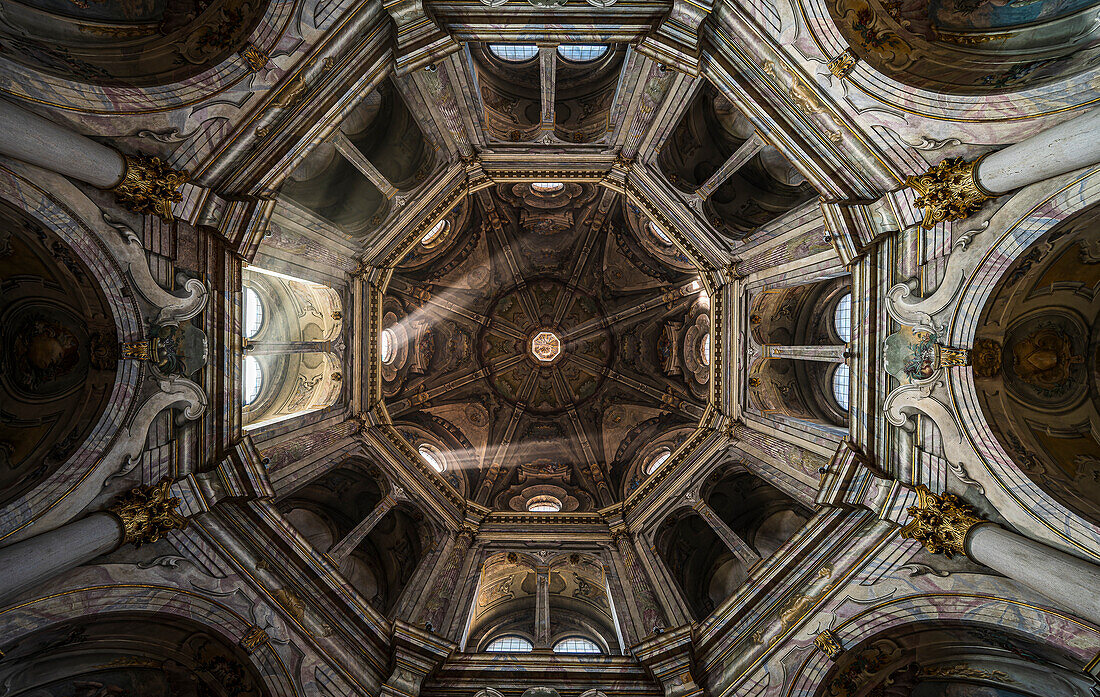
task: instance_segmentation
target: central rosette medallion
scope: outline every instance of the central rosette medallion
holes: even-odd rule
[[[478,357],[494,390],[507,401],[533,413],[552,414],[569,410],[593,396],[604,381],[614,353],[614,341],[599,301],[585,290],[550,278],[537,278],[504,290],[494,301],[488,314],[489,321],[480,334]]]

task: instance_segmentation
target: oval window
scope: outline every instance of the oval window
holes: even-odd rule
[[[596,60],[607,54],[608,46],[599,44],[567,44],[565,45],[560,45],[557,50],[560,56],[568,61],[577,62],[588,62]]]
[[[437,472],[442,473],[445,468],[445,462],[443,457],[437,448],[428,444],[424,444],[418,447],[418,452],[425,462]]]
[[[243,406],[247,406],[255,402],[261,390],[263,382],[263,373],[259,362],[255,357],[249,356],[245,356],[243,360],[243,369],[242,390]]]
[[[711,357],[711,334],[708,330],[703,336],[700,342],[700,358],[703,365],[710,365]]]
[[[244,338],[249,339],[257,335],[262,326],[264,310],[259,296],[253,288],[247,286],[244,288],[243,319],[243,334]]]
[[[533,44],[489,44],[489,51],[498,58],[504,61],[515,63],[525,62],[537,56],[538,52],[538,47]]]
[[[420,238],[420,245],[428,246],[442,237],[442,235],[447,229],[449,224],[447,220],[444,219],[439,221]]]
[[[651,221],[647,222],[647,230],[662,244],[666,246],[673,246],[673,241],[661,228]]]
[[[846,364],[841,363],[836,369],[833,374],[832,381],[832,387],[834,396],[841,409],[845,411],[849,411],[850,393],[850,367]]]
[[[547,495],[539,495],[530,499],[527,504],[527,510],[530,512],[558,512],[562,509],[560,500],[553,496]]]
[[[393,331],[387,328],[382,331],[380,335],[379,348],[382,363],[387,365],[392,362],[395,356],[395,336]]]
[[[533,190],[540,193],[551,193],[559,191],[564,188],[564,184],[560,182],[535,182],[530,185]]]
[[[648,476],[654,472],[670,458],[672,454],[670,448],[661,448],[648,462],[645,467],[645,472]]]

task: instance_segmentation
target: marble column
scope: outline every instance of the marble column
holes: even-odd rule
[[[555,121],[556,81],[557,47],[553,46],[539,46],[540,87],[540,98],[541,102],[540,117],[540,130],[553,134]]]
[[[701,199],[706,200],[720,186],[747,163],[764,148],[767,143],[759,133],[754,132],[751,136],[736,149],[717,171],[716,171],[693,193]]]
[[[288,342],[253,342],[245,340],[244,350],[247,355],[257,356],[262,355],[272,355],[331,351],[331,342],[304,341]]]
[[[396,505],[396,500],[393,495],[388,495],[374,507],[374,509],[347,534],[330,548],[326,554],[333,562],[338,564],[352,551],[358,547],[377,524]]]
[[[61,573],[90,561],[127,543],[137,546],[156,541],[170,530],[185,528],[187,520],[176,512],[180,499],[169,495],[170,480],[164,480],[157,485],[138,487],[118,497],[110,508],[0,549],[0,603],[5,602]]]
[[[343,132],[336,130],[329,139],[342,156],[366,178],[388,199],[392,199],[398,194],[398,190],[352,142]]]
[[[763,347],[763,357],[771,359],[792,359],[836,363],[842,363],[845,359],[844,354],[847,349],[846,345],[787,346],[768,344]]]
[[[642,616],[642,632],[645,637],[663,631],[666,626],[665,618],[658,602],[635,551],[633,542],[625,529],[621,528],[612,531],[612,538],[616,545],[625,567],[630,585]]]
[[[1026,139],[973,161],[967,161],[959,157],[945,159],[919,175],[907,177],[905,184],[920,194],[914,203],[925,210],[921,226],[928,229],[942,221],[963,219],[979,211],[986,202],[1022,187],[1100,162],[1100,140],[1095,135],[1100,127],[1100,108],[1095,108],[1072,120],[1061,123]]]
[[[715,511],[704,501],[700,499],[693,504],[693,508],[730,550],[733,555],[745,565],[746,569],[760,561],[761,557],[751,546],[727,525]]]
[[[922,486],[917,489],[920,503],[907,509],[912,519],[901,529],[902,536],[920,541],[929,552],[951,556],[963,554],[1048,598],[1061,608],[1088,621],[1100,626],[1100,567],[1092,563],[1005,529],[980,517],[978,511],[954,494],[937,495]]]
[[[550,648],[550,611],[549,607],[550,601],[550,571],[548,566],[541,566],[536,569],[536,601],[535,614],[534,649],[545,649]]]
[[[456,537],[450,553],[436,577],[436,582],[432,593],[420,617],[420,623],[430,631],[440,631],[447,607],[458,581],[458,577],[478,528],[470,523],[464,523]]]
[[[183,197],[176,189],[190,178],[187,173],[173,170],[158,158],[141,155],[125,155],[39,115],[25,110],[9,101],[0,98],[0,131],[4,136],[0,141],[0,154],[46,169],[100,188],[114,191],[118,202],[125,207],[140,214],[155,214],[166,220],[172,220],[171,204]]]

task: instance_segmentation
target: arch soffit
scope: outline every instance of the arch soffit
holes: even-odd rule
[[[958,422],[959,437],[979,458],[982,466],[967,469],[967,473],[983,486],[986,496],[1013,525],[1063,546],[1069,546],[1095,559],[1099,558],[1095,550],[1100,539],[1100,527],[1090,524],[1063,506],[1041,489],[1024,473],[1003,448],[989,426],[980,404],[972,370],[948,371],[947,385],[954,405],[953,416]],[[1094,168],[1082,176],[1074,177],[1053,193],[1035,204],[1004,227],[1004,232],[990,246],[974,270],[966,277],[956,295],[961,299],[950,313],[947,331],[952,346],[971,346],[984,308],[1004,275],[1035,241],[1075,214],[1100,201],[1100,168]]]
[[[143,337],[141,317],[136,302],[137,293],[130,288],[116,261],[99,238],[102,222],[98,219],[99,209],[76,188],[59,177],[17,164],[0,169],[0,198],[56,233],[82,261],[102,288],[113,315],[119,342]],[[120,361],[107,407],[89,435],[51,476],[23,496],[0,509],[0,539],[8,543],[27,537],[31,523],[44,523],[43,516],[59,522],[69,519],[100,493],[107,472],[99,467],[123,428],[131,420],[144,371],[140,361]]]
[[[108,616],[114,614],[166,614],[195,623],[221,637],[233,647],[257,627],[231,608],[217,601],[184,589],[142,584],[142,594],[135,599],[131,585],[91,587],[63,592],[27,602],[0,611],[0,617],[11,630],[6,638],[10,642],[78,616]],[[287,664],[269,641],[258,645],[248,656],[272,697],[297,697],[299,693]],[[286,631],[285,627],[263,627],[268,631]]]
[[[846,650],[862,644],[869,638],[913,624],[950,621],[962,624],[985,626],[1005,631],[1005,617],[1017,617],[1019,622],[1009,630],[1025,634],[1045,644],[1055,645],[1084,666],[1100,651],[1100,630],[1060,613],[1023,602],[982,595],[928,593],[889,600],[862,611],[830,629]],[[816,694],[835,663],[809,641],[804,654],[787,683],[790,687],[787,694],[808,697]]]

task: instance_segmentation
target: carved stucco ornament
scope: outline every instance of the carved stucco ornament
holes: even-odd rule
[[[158,157],[145,155],[124,155],[125,163],[125,170],[121,181],[112,189],[119,204],[136,213],[158,215],[164,223],[173,221],[172,203],[182,200],[182,195],[177,189],[191,178],[187,172],[173,169],[165,162]]]
[[[114,505],[106,509],[121,522],[124,531],[123,543],[131,543],[138,547],[142,544],[155,542],[171,530],[185,529],[188,520],[175,511],[181,501],[176,497],[170,496],[169,491],[172,481],[166,478],[154,485],[137,487],[119,496]]]
[[[922,175],[906,177],[905,185],[917,191],[920,195],[915,201],[915,206],[924,208],[924,217],[920,226],[929,230],[942,221],[963,219],[979,211],[985,202],[994,199],[997,195],[982,188],[976,179],[975,172],[982,158],[968,162],[960,158],[946,158]]]
[[[827,629],[817,635],[814,640],[814,645],[835,661],[840,654],[843,653],[843,647],[835,633]]]
[[[981,518],[977,510],[956,495],[947,493],[936,495],[924,486],[917,486],[919,500],[918,505],[909,507],[908,511],[912,518],[901,530],[902,537],[919,541],[931,553],[941,553],[950,558],[957,554],[965,554],[965,538],[970,529],[977,524],[988,522]]]

